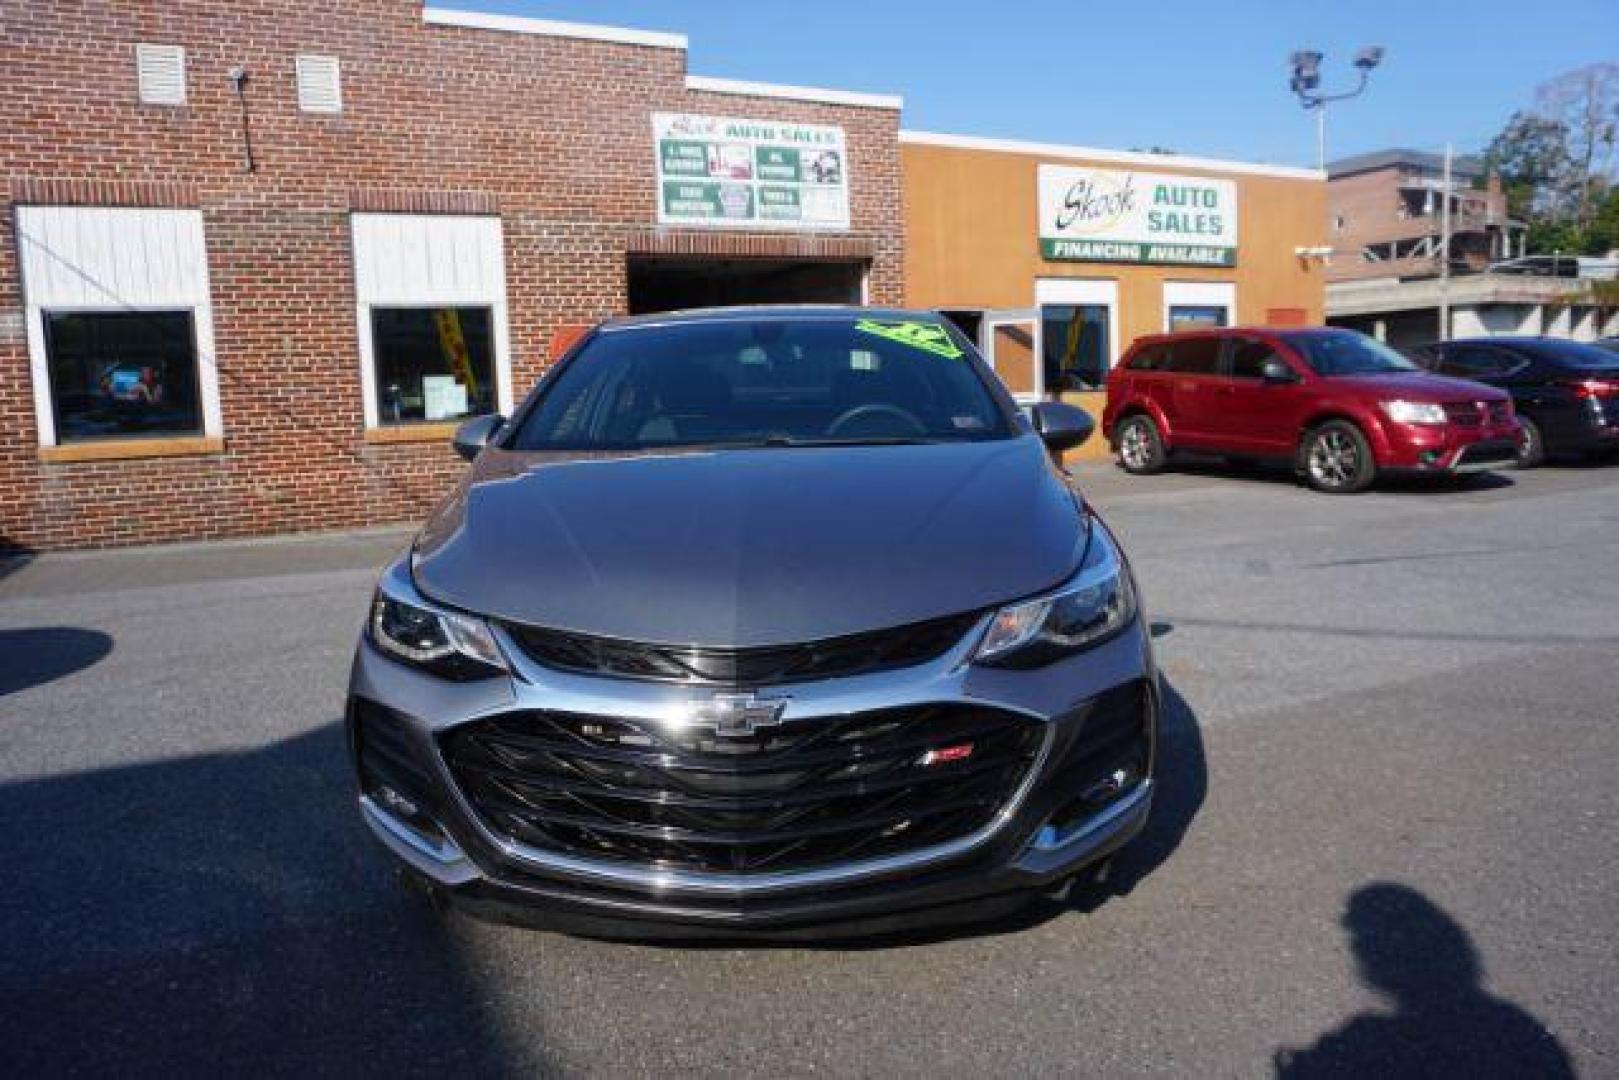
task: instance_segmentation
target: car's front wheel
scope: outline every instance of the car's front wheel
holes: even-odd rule
[[[1149,416],[1137,413],[1120,421],[1115,430],[1115,441],[1118,462],[1126,472],[1137,475],[1146,475],[1158,472],[1164,467],[1167,456],[1157,426]]]
[[[1347,421],[1333,420],[1312,429],[1304,438],[1300,452],[1300,470],[1309,486],[1318,491],[1333,494],[1349,494],[1362,491],[1372,483],[1376,473],[1376,464],[1365,436],[1355,425]]]
[[[1539,466],[1545,462],[1545,449],[1542,432],[1534,422],[1526,417],[1520,417],[1521,426],[1517,438],[1517,453],[1516,466],[1520,469],[1531,469]]]

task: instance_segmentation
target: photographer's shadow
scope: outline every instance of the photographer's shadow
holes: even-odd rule
[[[1275,1056],[1276,1073],[1284,1080],[1360,1076],[1442,1076],[1572,1078],[1574,1074],[1566,1051],[1544,1025],[1518,1006],[1490,995],[1482,986],[1483,965],[1467,931],[1418,891],[1400,884],[1378,883],[1355,890],[1342,917],[1363,983],[1388,998],[1394,1010],[1361,1013],[1305,1050],[1280,1049]]]

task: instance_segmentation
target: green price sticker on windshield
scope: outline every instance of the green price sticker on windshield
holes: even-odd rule
[[[964,352],[951,339],[943,326],[935,323],[912,321],[893,323],[886,323],[868,319],[861,319],[854,325],[857,330],[879,336],[918,349],[951,359],[959,359]]]

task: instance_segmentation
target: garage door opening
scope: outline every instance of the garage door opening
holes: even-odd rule
[[[866,265],[860,262],[771,260],[767,259],[681,259],[650,257],[631,257],[628,267],[628,302],[631,315],[690,308],[768,303],[808,303],[861,304]]]

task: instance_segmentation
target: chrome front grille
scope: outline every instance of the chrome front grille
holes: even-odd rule
[[[968,837],[992,822],[1031,772],[1045,738],[1045,726],[1021,716],[975,705],[943,704],[905,707],[793,723],[743,736],[722,737],[701,729],[671,730],[652,722],[541,711],[517,713],[471,723],[441,736],[442,751],[454,778],[483,825],[499,837],[533,848],[572,856],[693,873],[736,875],[803,871],[902,854]]]

